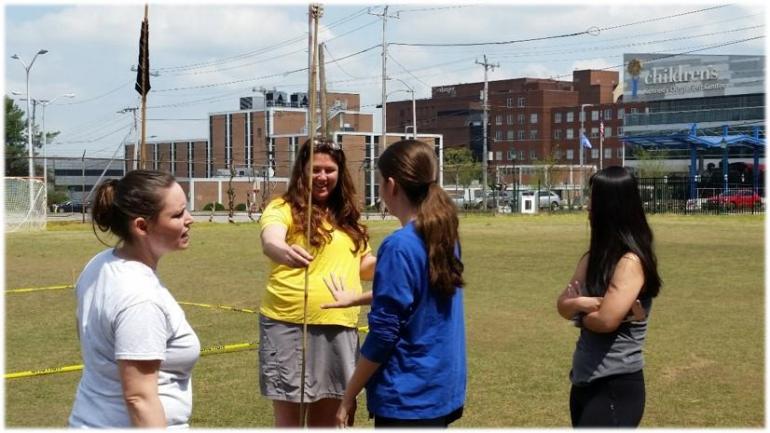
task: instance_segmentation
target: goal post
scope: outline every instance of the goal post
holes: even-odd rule
[[[30,231],[45,230],[47,215],[47,195],[46,186],[43,180],[39,178],[5,177],[4,182],[5,193],[4,198],[5,209],[4,220],[5,232]]]

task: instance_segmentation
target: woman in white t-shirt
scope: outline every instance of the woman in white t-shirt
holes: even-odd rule
[[[187,427],[192,408],[191,372],[199,356],[200,342],[186,319],[183,311],[155,274],[159,260],[167,252],[186,249],[189,244],[189,230],[193,220],[187,209],[186,194],[172,176],[158,171],[134,170],[119,180],[108,180],[100,184],[95,192],[92,216],[95,231],[110,232],[119,239],[117,246],[103,251],[90,260],[76,282],[77,308],[77,327],[84,367],[69,420],[70,427]]]

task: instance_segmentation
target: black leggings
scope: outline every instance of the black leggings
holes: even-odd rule
[[[460,408],[447,415],[431,419],[417,419],[415,420],[390,418],[374,415],[374,428],[446,428],[453,422],[462,417],[463,407]]]
[[[645,405],[645,388],[643,370],[633,373],[610,376],[598,379],[585,386],[572,386],[570,396],[570,407],[572,427],[637,427],[642,419]]]

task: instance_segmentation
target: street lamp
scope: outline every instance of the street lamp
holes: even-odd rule
[[[34,173],[33,154],[32,135],[31,110],[30,105],[31,101],[29,83],[30,71],[37,57],[41,55],[45,54],[49,51],[42,49],[36,53],[31,62],[27,65],[24,61],[17,53],[10,57],[20,61],[25,69],[26,75],[27,113],[26,111],[27,121],[28,147],[28,175],[30,179],[30,196],[31,200],[30,207],[34,199],[31,184]]]
[[[44,183],[47,189],[48,182],[47,175],[47,139],[45,123],[45,108],[50,104],[60,97],[72,98],[76,97],[74,93],[67,93],[55,97],[49,100],[38,100],[38,104],[42,106],[42,130],[43,146],[42,144],[43,152],[44,164],[43,171]]]
[[[416,140],[417,138],[417,134],[416,111],[416,106],[415,93],[414,89],[401,79],[392,77],[388,77],[389,81],[391,79],[396,80],[402,83],[409,90],[403,90],[411,93],[412,99],[412,116],[413,124],[412,122],[413,130],[413,139]]]

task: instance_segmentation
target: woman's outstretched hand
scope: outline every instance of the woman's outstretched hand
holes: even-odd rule
[[[332,273],[328,278],[324,276],[323,280],[329,290],[334,298],[336,302],[321,305],[321,309],[336,308],[344,308],[357,305],[356,301],[358,300],[360,296],[346,289],[341,278]]]

